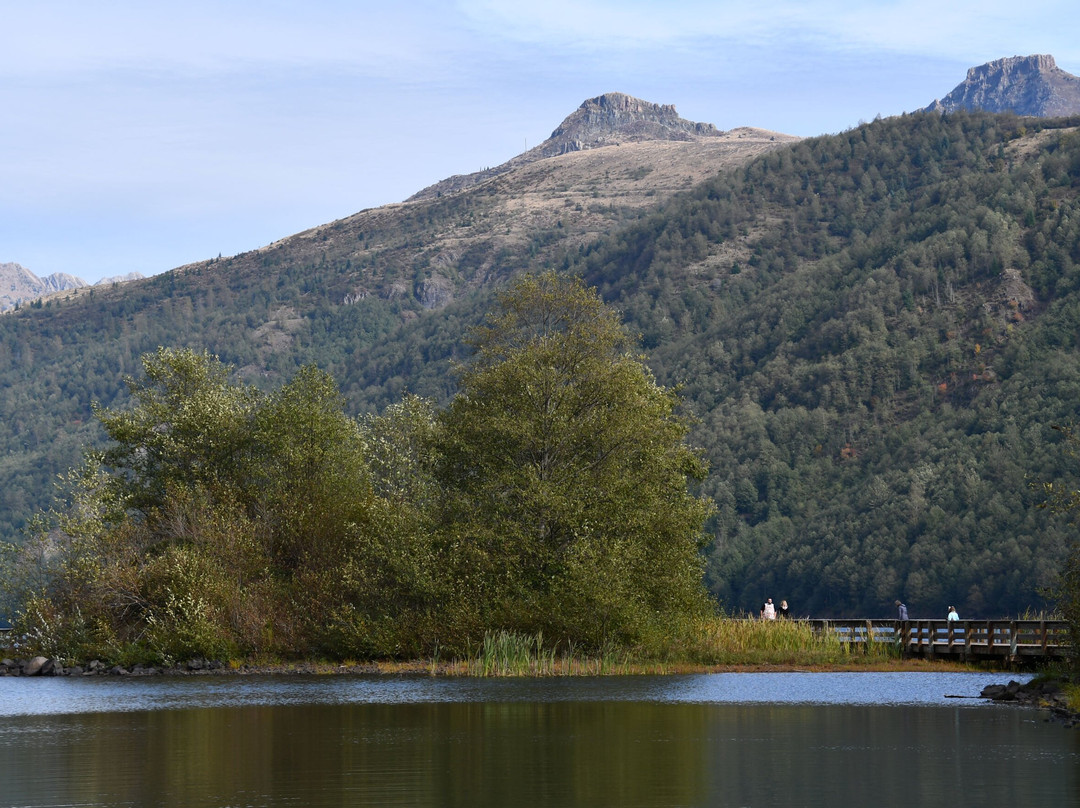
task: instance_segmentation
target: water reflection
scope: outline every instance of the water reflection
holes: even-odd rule
[[[736,703],[731,699],[748,687],[790,693],[796,682],[754,682],[726,677],[638,678],[524,682],[429,680],[327,680],[256,682],[254,703],[244,689],[250,680],[183,680],[171,697],[172,683],[104,682],[145,700],[141,709],[10,715],[8,681],[0,684],[8,716],[0,719],[0,805],[186,806],[285,805],[591,806],[818,805],[1059,805],[1075,800],[1080,754],[1076,732],[1041,723],[1036,712],[970,702],[890,706],[849,703]],[[826,678],[813,685],[826,698],[835,698],[841,684]],[[190,706],[195,697],[221,702],[232,689],[233,706]],[[292,702],[305,687],[317,694],[309,704]],[[146,708],[151,697],[162,703],[190,703],[168,709]],[[951,685],[935,679],[929,689],[943,694]],[[80,683],[72,692],[104,694]],[[258,704],[272,693],[280,701]]]

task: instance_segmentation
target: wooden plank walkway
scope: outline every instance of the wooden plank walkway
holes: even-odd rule
[[[1061,658],[1069,652],[1069,641],[1067,623],[1055,620],[902,620],[845,620],[810,620],[816,631],[834,631],[841,639],[850,642],[878,642],[901,643],[905,655],[929,657],[943,656],[970,659],[992,657],[1017,661],[1023,658]]]

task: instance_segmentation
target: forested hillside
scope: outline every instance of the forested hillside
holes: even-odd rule
[[[980,115],[912,116],[872,123],[838,136],[807,141],[713,180],[644,224],[613,239],[581,264],[586,279],[622,308],[642,334],[661,382],[678,385],[699,422],[695,435],[713,464],[708,489],[719,506],[709,570],[709,587],[729,604],[750,608],[765,596],[786,597],[798,614],[887,614],[893,598],[904,598],[914,616],[941,617],[949,604],[972,617],[1012,613],[1040,603],[1035,589],[1051,583],[1071,532],[1038,509],[1030,483],[1067,472],[1054,424],[1076,419],[1080,388],[1078,265],[1080,258],[1080,139],[1071,120],[1032,133],[1032,121]]]
[[[1051,583],[1071,533],[1040,509],[1031,483],[1071,472],[1053,424],[1074,422],[1080,390],[1080,271],[1080,120],[1044,121],[978,114],[918,114],[868,123],[848,132],[785,146],[651,207],[605,201],[603,175],[579,182],[584,195],[542,209],[545,224],[525,237],[501,217],[497,183],[391,217],[328,224],[299,242],[0,317],[0,393],[6,533],[15,530],[39,502],[51,476],[97,434],[88,416],[89,399],[119,405],[120,375],[137,371],[139,355],[160,345],[207,348],[238,368],[247,381],[272,388],[312,361],[336,378],[352,412],[380,411],[407,390],[446,401],[453,388],[448,359],[464,356],[463,330],[479,321],[492,289],[514,273],[550,266],[581,276],[624,314],[661,385],[680,385],[686,408],[697,420],[690,439],[705,450],[712,469],[704,490],[716,500],[706,582],[729,610],[754,609],[762,597],[787,598],[796,614],[884,616],[895,597],[906,599],[913,617],[942,617],[949,604],[967,618],[1013,613],[1044,604],[1036,589]],[[463,235],[479,225],[491,236],[434,252],[424,246],[440,232]],[[363,247],[362,260],[349,258],[345,243]],[[632,181],[646,188],[650,172],[642,168]]]
[[[16,537],[32,512],[49,504],[56,475],[78,461],[80,446],[104,438],[91,417],[91,403],[114,407],[124,398],[122,378],[139,370],[139,356],[162,346],[208,349],[239,370],[240,377],[267,390],[284,384],[306,362],[329,370],[358,411],[370,411],[396,401],[406,388],[446,399],[452,387],[443,358],[451,352],[464,357],[463,328],[481,319],[491,287],[522,271],[560,264],[566,255],[652,210],[657,202],[689,188],[727,166],[740,164],[791,139],[755,130],[740,130],[705,142],[645,142],[568,154],[529,164],[453,196],[366,210],[240,255],[197,263],[148,279],[38,301],[0,319],[0,538]]]

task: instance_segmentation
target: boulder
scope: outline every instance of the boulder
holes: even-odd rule
[[[51,661],[42,656],[37,656],[28,661],[23,667],[22,674],[28,676],[40,675],[44,666]]]

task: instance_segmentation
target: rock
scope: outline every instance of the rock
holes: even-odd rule
[[[1074,115],[1080,112],[1080,78],[1059,69],[1051,55],[1032,55],[999,59],[968,70],[966,79],[941,100],[935,100],[925,111],[949,112],[978,109],[996,113],[1011,112],[1020,115],[1043,117],[1056,117]]]
[[[422,282],[418,285],[417,294],[422,306],[427,310],[441,309],[453,301],[453,285],[447,278],[440,276],[435,276]]]
[[[129,671],[120,665],[116,665],[109,669],[109,674],[114,675],[126,676],[129,675]]]
[[[22,668],[22,674],[28,676],[39,675],[46,664],[51,661],[42,656],[37,656],[28,661]]]
[[[40,278],[32,272],[16,263],[1,263],[0,269],[0,311],[13,307],[17,304],[27,303],[52,293],[88,286],[84,280],[64,273],[56,273]]]

